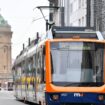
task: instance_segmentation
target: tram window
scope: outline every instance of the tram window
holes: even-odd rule
[[[40,66],[40,60],[39,51],[37,54],[37,67],[39,70]]]
[[[45,55],[45,45],[43,48],[43,55]]]
[[[37,68],[37,54],[35,54],[35,68]]]
[[[35,55],[35,62],[34,60],[35,65],[33,66],[35,66],[36,74],[40,79],[42,84],[45,80],[44,76],[45,78],[45,72],[44,74],[45,70],[45,47],[44,47],[40,49],[38,49],[38,51]]]
[[[40,53],[38,51],[35,55],[35,61],[36,65],[35,63],[36,71],[37,75],[40,75],[40,71],[41,73],[40,68]]]
[[[42,82],[45,82],[45,47],[43,47],[43,51],[42,58]]]
[[[21,66],[18,66],[17,69],[17,76],[21,76],[22,72],[21,74],[22,70]]]
[[[33,68],[36,69],[36,53],[33,57]]]
[[[22,75],[25,75],[25,62],[23,60],[22,65]]]
[[[103,67],[102,64],[103,64],[101,59],[100,59],[102,56],[103,55],[101,50],[97,50],[96,52],[95,59],[96,63],[95,61],[96,65],[95,69],[96,67],[95,72],[95,76],[93,77],[95,77],[97,82],[103,79],[103,74],[102,76],[103,71],[102,73],[103,68],[101,67]]]
[[[42,62],[42,82],[45,82],[45,55],[43,55]]]
[[[44,56],[45,52],[44,53],[43,49],[40,49],[40,50],[37,54],[37,60],[36,58],[37,62],[37,68],[36,66],[37,70],[37,73],[41,80],[41,84],[42,83],[45,81],[44,76],[45,78],[44,74],[45,76],[44,70],[45,72],[45,59],[44,61],[45,57],[45,54]]]
[[[32,74],[33,63],[33,59],[31,57],[28,61],[28,75],[31,76]]]

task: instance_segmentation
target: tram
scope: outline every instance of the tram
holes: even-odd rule
[[[16,98],[20,100],[24,100],[35,103],[41,105],[59,105],[82,104],[87,105],[94,104],[98,105],[105,104],[105,41],[102,34],[99,32],[88,30],[87,29],[82,27],[78,28],[63,27],[53,27],[52,30],[45,36],[51,36],[52,34],[52,37],[48,37],[44,40],[40,42],[39,42],[32,47],[28,47],[24,49],[20,55],[16,58],[13,68],[14,74],[15,96]]]

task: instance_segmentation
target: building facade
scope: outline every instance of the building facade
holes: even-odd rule
[[[100,31],[105,33],[105,0],[94,0],[94,5],[95,11],[94,11],[95,25],[97,30],[101,30]]]
[[[55,24],[55,25],[62,26],[61,22],[65,23],[62,25],[67,26],[84,26],[93,27],[97,30],[101,31],[101,32],[105,33],[105,0],[56,0],[58,1],[54,0],[49,0],[51,5],[51,2],[54,6],[56,5],[60,7],[59,11],[57,12],[59,13],[55,13],[57,14],[53,16]],[[63,13],[61,9],[61,8],[63,7]],[[63,18],[61,17],[64,16]],[[62,14],[64,15],[61,15]]]
[[[87,6],[86,4],[86,0],[65,0],[65,25],[68,26],[86,26],[86,12],[87,14],[86,10]]]
[[[87,7],[86,3],[87,5],[87,0],[56,0],[56,2],[52,0],[48,0],[50,1],[50,4],[54,5],[52,6],[56,6],[60,7],[58,11],[56,12],[54,12],[53,19],[54,17],[53,21],[54,20],[56,25],[59,26],[86,26],[86,21],[87,11]]]
[[[57,6],[60,7],[58,10],[54,10],[51,16],[50,16],[50,21],[53,21],[55,23],[56,26],[64,26],[65,23],[64,23],[64,17],[66,17],[64,16],[64,0],[49,0],[50,3],[50,6]],[[51,17],[52,16],[52,17]],[[52,20],[51,20],[52,19]]]
[[[12,34],[10,25],[8,25],[7,21],[5,21],[3,17],[0,15],[0,82],[1,86],[4,86],[6,82],[7,84],[8,81],[12,81],[12,74],[11,65],[12,67],[11,62],[12,64],[11,57],[11,42]]]

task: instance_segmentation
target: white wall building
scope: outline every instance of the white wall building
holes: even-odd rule
[[[87,0],[56,0],[56,2],[52,1],[54,0],[49,0],[50,2],[51,3],[56,6],[59,6],[60,8],[58,11],[54,12],[53,19],[55,21],[55,25],[60,26],[86,26],[87,8]]]
[[[86,26],[86,17],[87,11],[86,10],[87,6],[86,3],[87,5],[86,0],[65,0],[65,7],[64,5],[65,9],[65,26]]]

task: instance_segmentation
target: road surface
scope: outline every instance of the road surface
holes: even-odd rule
[[[26,104],[22,102],[18,101],[15,99],[13,91],[7,91],[1,90],[0,93],[0,105],[31,105],[33,104],[29,103]]]

